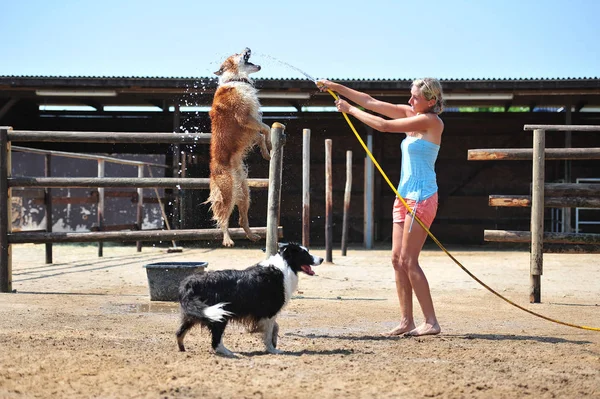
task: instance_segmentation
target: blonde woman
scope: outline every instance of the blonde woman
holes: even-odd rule
[[[440,147],[444,124],[438,115],[443,111],[443,94],[440,82],[432,78],[416,79],[412,84],[409,105],[387,103],[376,99],[367,94],[328,80],[319,80],[317,84],[321,90],[330,89],[363,108],[391,118],[386,119],[364,111],[341,98],[335,102],[338,111],[349,114],[376,130],[386,133],[405,133],[407,137],[401,143],[402,156],[401,175],[398,191],[421,221],[429,228],[434,220],[437,211],[438,199],[436,176],[434,167]],[[427,236],[426,231],[417,223],[413,223],[413,219],[399,199],[395,200],[393,211],[392,262],[395,273],[396,288],[400,305],[400,320],[398,325],[382,335],[390,336],[407,335],[411,336],[434,335],[441,332],[436,316],[427,278],[419,264],[418,259]],[[426,320],[416,327],[414,320],[412,296],[413,290]]]

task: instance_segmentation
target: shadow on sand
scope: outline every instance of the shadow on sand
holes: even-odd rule
[[[277,356],[291,356],[314,355],[351,355],[356,352],[352,350],[342,349],[333,349],[331,350],[313,350],[291,351],[286,351],[284,349],[282,353]],[[237,354],[249,357],[268,355],[271,355],[265,351],[253,351],[251,352],[237,352]]]
[[[582,340],[581,341],[575,340],[570,340],[556,337],[538,336],[519,335],[485,334],[467,334],[465,335],[445,335],[445,337],[472,340],[480,340],[503,341],[534,341],[544,343],[565,343],[582,345],[586,344],[590,344],[593,342]]]
[[[591,344],[591,341],[581,340],[570,340],[562,338],[542,336],[512,335],[492,334],[477,334],[455,335],[442,334],[433,336],[421,337],[404,336],[404,335],[397,336],[361,335],[363,336],[349,335],[312,334],[314,333],[305,334],[291,333],[286,333],[285,336],[291,336],[310,339],[310,338],[321,339],[332,339],[354,341],[377,341],[386,340],[409,339],[452,339],[475,340],[506,341],[534,341],[544,343],[565,343],[581,345]]]

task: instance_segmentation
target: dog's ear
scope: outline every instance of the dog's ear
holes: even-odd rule
[[[222,68],[217,71],[213,73],[218,76],[219,76],[223,74],[223,70]]]
[[[283,242],[278,242],[278,246],[279,252],[281,252],[290,244]]]

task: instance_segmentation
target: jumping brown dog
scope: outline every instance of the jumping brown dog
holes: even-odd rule
[[[210,195],[206,202],[210,202],[214,220],[223,233],[223,245],[229,247],[235,245],[228,232],[229,218],[236,204],[239,212],[239,223],[250,240],[255,241],[261,238],[249,230],[248,213],[250,202],[250,195],[247,179],[248,171],[244,162],[247,152],[257,144],[264,159],[270,160],[271,143],[270,138],[270,128],[263,122],[257,91],[248,75],[258,71],[262,68],[249,62],[251,50],[247,47],[243,52],[228,57],[215,74],[219,76],[219,82],[209,114],[211,121],[210,180]]]

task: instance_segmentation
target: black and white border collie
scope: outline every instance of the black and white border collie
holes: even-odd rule
[[[176,333],[179,350],[185,351],[183,340],[189,329],[197,324],[209,329],[212,336],[212,347],[217,353],[227,356],[235,356],[222,344],[222,337],[229,320],[245,325],[249,332],[261,332],[266,351],[273,354],[282,353],[276,348],[279,328],[275,318],[289,301],[298,284],[298,272],[303,272],[308,275],[315,275],[311,267],[323,263],[323,258],[311,255],[305,247],[292,243],[280,243],[278,253],[263,261],[244,270],[221,270],[192,275],[182,281],[179,292],[179,299],[181,307],[181,325]]]

